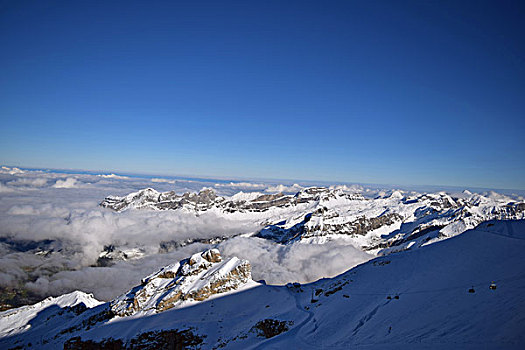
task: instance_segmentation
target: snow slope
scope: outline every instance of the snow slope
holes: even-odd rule
[[[92,308],[103,303],[94,298],[93,295],[78,291],[77,291],[57,297],[49,297],[42,301],[33,305],[29,305],[18,308],[0,312],[0,338],[21,333],[31,328],[31,323],[27,321],[34,320],[37,316],[41,317],[43,309],[47,311],[48,317],[52,317],[53,311],[79,306],[76,310],[80,310],[84,308]]]
[[[143,348],[163,339],[160,330],[178,332],[171,341],[187,342],[189,348],[274,349],[290,348],[313,349],[325,348],[402,349],[521,349],[525,347],[525,299],[521,297],[525,289],[525,267],[523,263],[525,244],[525,220],[486,222],[458,236],[414,250],[404,251],[377,258],[330,279],[325,279],[306,285],[268,286],[263,284],[231,294],[146,316],[107,317],[110,304],[102,304],[71,317],[71,311],[58,316],[60,324],[45,319],[49,306],[42,305],[33,307],[37,312],[17,320],[1,315],[0,326],[4,331],[0,347],[25,346],[30,342],[40,348],[60,348],[65,341],[71,349],[90,340],[94,342],[122,340],[122,348],[129,348],[141,340]],[[30,326],[15,334],[9,332],[10,327],[20,327],[23,322]],[[488,288],[493,281],[498,286],[495,290]]]

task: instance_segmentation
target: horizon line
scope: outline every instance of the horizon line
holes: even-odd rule
[[[111,174],[127,176],[128,175],[140,178],[141,176],[152,177],[167,177],[190,178],[201,180],[239,181],[252,181],[275,182],[302,183],[306,184],[311,183],[337,184],[348,185],[381,186],[385,186],[393,188],[397,186],[409,188],[411,187],[430,188],[444,188],[468,190],[468,189],[477,190],[510,191],[517,191],[525,193],[525,189],[511,188],[501,188],[483,187],[460,185],[448,185],[440,184],[436,185],[426,184],[404,184],[382,183],[371,183],[361,182],[316,180],[300,179],[272,178],[268,178],[225,176],[220,176],[196,174],[169,174],[132,172],[124,171],[101,169],[59,168],[35,166],[15,165],[11,165],[1,164],[0,166],[16,168],[23,170],[38,170],[80,172],[101,173],[91,175],[100,175]]]

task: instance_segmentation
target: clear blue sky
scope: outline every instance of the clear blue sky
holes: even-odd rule
[[[491,1],[237,1],[31,1],[0,1],[0,163],[11,165],[87,169],[143,173],[302,179],[376,183],[450,185],[525,189],[525,2]]]

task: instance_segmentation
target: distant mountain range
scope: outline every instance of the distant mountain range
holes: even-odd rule
[[[159,192],[150,188],[135,192],[123,197],[109,196],[100,205],[116,211],[135,210],[177,210],[198,213],[210,211],[232,220],[251,220],[260,224],[261,229],[252,235],[284,244],[296,242],[320,244],[339,239],[345,240],[364,251],[378,255],[383,255],[402,250],[413,249],[444,239],[452,237],[476,226],[487,220],[513,220],[525,218],[525,203],[516,201],[509,197],[496,193],[486,196],[465,191],[460,195],[453,197],[444,192],[425,194],[411,194],[407,195],[400,191],[394,191],[388,195],[371,199],[363,196],[359,193],[324,187],[309,187],[289,196],[283,193],[267,194],[257,192],[245,193],[241,192],[231,197],[218,196],[213,189],[205,189],[197,193],[185,193],[179,196],[174,192]],[[216,237],[216,241],[220,241],[223,237]]]

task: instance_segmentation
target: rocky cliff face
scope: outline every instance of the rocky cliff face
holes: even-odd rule
[[[285,244],[298,241],[314,243],[322,243],[335,239],[350,240],[363,250],[382,255],[401,250],[412,249],[440,240],[451,237],[473,228],[487,220],[516,220],[525,218],[525,204],[512,201],[510,198],[493,199],[478,195],[472,195],[461,198],[454,198],[444,193],[429,194],[407,197],[395,191],[390,197],[358,200],[340,205],[339,202],[319,204],[309,213],[299,215],[268,225],[258,232],[256,236]]]
[[[212,249],[193,255],[189,258],[163,268],[151,275],[143,279],[141,284],[113,301],[110,306],[113,313],[119,316],[128,316],[139,312],[154,313],[195,302],[205,300],[215,295],[241,289],[251,284],[256,284],[251,279],[251,267],[248,261],[233,257],[224,261],[217,249]]]

